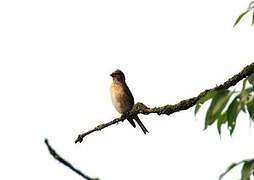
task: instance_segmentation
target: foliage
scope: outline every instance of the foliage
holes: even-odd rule
[[[246,113],[250,116],[250,120],[254,122],[254,74],[243,80],[243,85],[241,91],[233,91],[225,89],[218,90],[216,91],[212,91],[208,92],[205,96],[198,101],[195,108],[195,116],[202,105],[206,102],[210,100],[210,105],[206,113],[205,121],[205,125],[204,129],[213,124],[217,122],[218,133],[221,134],[221,128],[223,124],[227,124],[227,127],[231,135],[232,135],[235,129],[237,117],[241,111]]]
[[[231,164],[226,170],[225,172],[220,175],[219,180],[220,180],[230,171],[235,167],[241,164],[243,164],[241,172],[241,180],[250,180],[251,177],[254,177],[254,159],[246,159],[248,160],[239,161],[241,162]]]
[[[247,13],[252,12],[252,24],[251,24],[253,27],[254,23],[254,1],[251,1],[246,11],[245,11],[239,15],[234,24],[235,27],[240,21]]]
[[[242,90],[235,98],[231,103],[227,111],[221,114],[218,118],[217,125],[219,133],[220,135],[221,133],[221,125],[227,122],[231,135],[233,132],[235,127],[237,116],[241,110],[245,113],[247,111],[250,117],[250,120],[254,121],[254,101],[253,92],[252,94],[254,87],[254,75],[252,75],[243,81],[243,86]],[[221,174],[219,179],[221,179],[231,170],[236,166],[243,163],[242,169],[241,172],[241,180],[250,180],[251,177],[254,177],[254,159],[249,159],[251,160],[244,160],[238,163],[235,163],[231,164],[223,174]],[[240,14],[236,20],[234,24],[235,27],[245,15],[251,11],[252,11],[252,22],[251,24],[253,27],[254,23],[254,1],[251,1],[247,10]],[[246,83],[246,82],[247,81],[253,86],[245,89]]]
[[[203,104],[210,101],[210,105],[206,112],[205,123],[205,129],[213,124],[217,121],[217,126],[218,132],[221,136],[221,128],[223,124],[226,124],[231,136],[232,135],[236,126],[236,121],[238,116],[241,111],[248,114],[251,122],[254,121],[254,73],[252,75],[243,80],[241,91],[234,91],[226,89],[222,89],[215,91],[210,91],[196,103],[195,110],[195,115],[197,114]],[[254,178],[254,159],[249,160],[244,160],[240,162],[231,164],[223,174],[221,174],[219,179],[221,179],[231,170],[236,166],[243,163],[241,174],[241,180],[249,180],[252,175]]]

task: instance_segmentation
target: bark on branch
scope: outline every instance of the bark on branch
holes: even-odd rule
[[[196,104],[197,101],[201,98],[206,95],[208,91],[215,90],[227,89],[230,87],[235,85],[240,81],[253,73],[254,73],[254,62],[249,65],[248,65],[241,71],[240,72],[229,79],[222,84],[213,88],[204,90],[204,91],[199,94],[198,96],[183,100],[176,104],[173,104],[165,105],[161,107],[156,107],[150,108],[145,105],[142,103],[136,103],[130,113],[126,115],[124,115],[109,122],[101,124],[90,130],[84,133],[78,135],[77,140],[76,138],[75,143],[80,143],[82,142],[84,137],[96,131],[99,131],[105,128],[117,123],[122,122],[126,119],[127,116],[132,116],[138,114],[142,114],[146,115],[154,113],[160,115],[164,114],[165,115],[169,115],[173,113],[188,109]]]
[[[100,180],[97,178],[92,178],[84,174],[84,173],[77,169],[70,163],[64,159],[52,148],[48,142],[48,141],[46,138],[44,141],[47,147],[50,154],[58,161],[69,168],[76,173],[82,177],[87,180]]]

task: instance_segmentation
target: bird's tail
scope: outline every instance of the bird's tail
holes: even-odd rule
[[[129,118],[127,118],[128,121],[135,129],[136,125],[133,119]]]
[[[138,116],[135,116],[134,118],[135,120],[138,124],[144,133],[144,134],[149,133],[149,132],[141,121]]]

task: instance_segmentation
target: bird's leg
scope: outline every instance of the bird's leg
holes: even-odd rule
[[[121,117],[123,120],[123,121],[128,118],[126,117],[129,117],[129,112],[126,112],[122,113]]]

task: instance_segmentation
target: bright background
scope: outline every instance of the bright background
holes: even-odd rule
[[[64,157],[88,175],[106,180],[167,179],[216,180],[230,163],[254,156],[254,129],[249,127],[248,115],[240,114],[234,136],[230,137],[225,127],[220,139],[215,125],[203,132],[205,108],[194,118],[194,108],[167,116],[148,115],[140,117],[150,132],[146,137],[139,128],[134,129],[126,121],[89,136],[80,144],[74,144],[77,135],[101,123],[109,121],[119,116],[111,104],[109,89],[111,82],[110,73],[117,68],[125,72],[128,84],[134,95],[136,101],[141,101],[151,107],[175,103],[183,99],[195,96],[200,92],[223,82],[253,61],[254,52],[253,47],[254,37],[249,14],[236,28],[232,27],[235,19],[248,5],[249,1],[233,0],[195,0],[191,1],[135,0],[122,1],[116,0],[84,0],[68,1],[64,0],[24,1],[0,1],[0,143],[0,179],[43,179],[80,180],[80,177],[61,165],[50,156],[43,141],[46,136],[52,146]],[[238,179],[239,169],[224,179]]]

